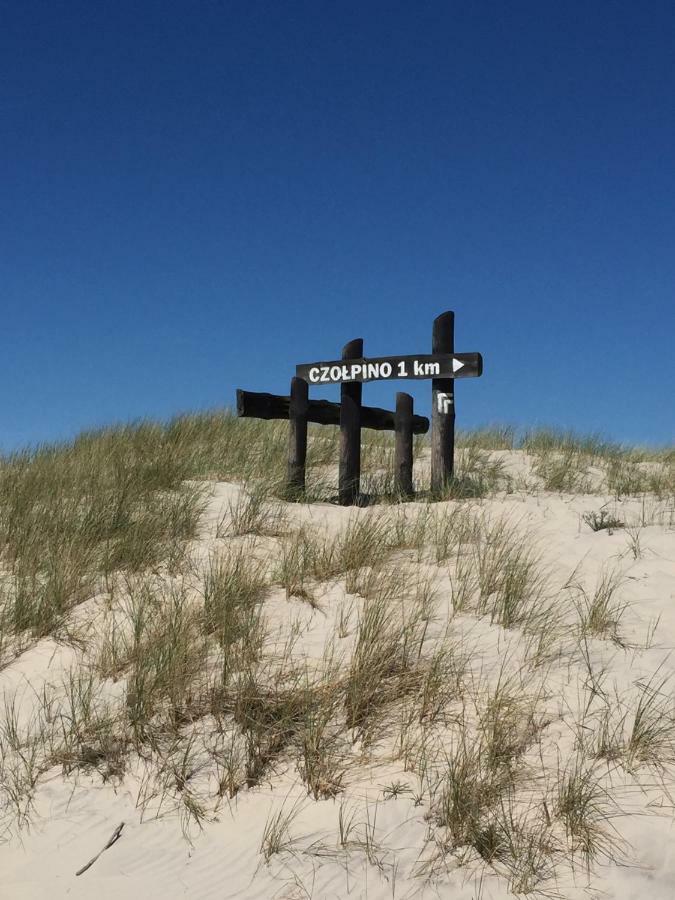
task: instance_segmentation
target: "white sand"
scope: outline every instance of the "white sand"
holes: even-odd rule
[[[120,784],[103,784],[98,773],[64,776],[56,768],[39,782],[30,826],[8,832],[0,846],[0,899],[13,900],[24,898],[176,898],[367,897],[371,900],[412,897],[495,898],[510,896],[505,878],[486,873],[481,884],[470,866],[450,871],[428,884],[413,874],[428,831],[425,805],[416,807],[410,794],[385,800],[382,788],[398,779],[414,788],[416,780],[397,760],[353,767],[345,780],[346,790],[335,799],[312,800],[292,763],[252,790],[243,790],[231,801],[225,800],[201,831],[192,824],[185,839],[180,812],[169,804],[157,816],[137,805],[144,771],[139,764]],[[581,514],[609,502],[612,510],[629,521],[642,513],[641,501],[611,502],[610,497],[539,494],[512,494],[480,503],[482,509],[505,513],[537,536],[551,583],[562,585],[577,566],[580,578],[591,587],[606,565],[617,565],[626,577],[619,596],[630,605],[620,631],[629,644],[644,645],[651,621],[660,618],[651,649],[623,649],[608,641],[589,641],[593,663],[605,666],[608,681],[621,695],[660,668],[663,675],[675,672],[675,537],[671,510],[653,500],[647,516],[657,522],[641,529],[641,557],[633,559],[625,530],[592,532],[581,520]],[[615,775],[616,795],[624,813],[613,824],[629,846],[626,866],[608,862],[588,878],[581,863],[573,870],[559,866],[557,889],[561,897],[645,898],[667,900],[675,896],[675,836],[672,800],[653,773]],[[579,719],[584,675],[580,660],[565,658],[553,667],[546,680],[550,716],[541,751],[551,773],[574,748],[573,722]],[[43,684],[55,683],[78,658],[76,650],[44,639],[0,673],[0,694],[18,697],[23,722],[29,722],[32,702]],[[345,593],[335,584],[320,597],[320,611],[275,590],[265,604],[268,617],[283,630],[293,621],[300,622],[302,652],[319,657]],[[505,658],[521,659],[521,637],[468,614],[456,617],[454,625],[475,647],[474,664],[490,672]],[[338,815],[342,803],[362,824],[370,820],[379,848],[371,859],[360,849],[347,854],[337,849]],[[258,849],[269,814],[297,803],[297,814],[291,825],[292,847],[265,863]],[[362,512],[320,505],[287,507],[294,520],[333,529]],[[239,488],[221,483],[215,486],[200,552],[204,558],[216,543],[213,526]],[[80,878],[74,873],[99,851],[121,821],[126,824],[119,840]],[[450,610],[448,566],[438,566],[438,610]],[[521,463],[515,453],[510,461],[517,470]],[[88,614],[96,610],[96,601],[89,601]],[[411,515],[419,504],[406,506]]]

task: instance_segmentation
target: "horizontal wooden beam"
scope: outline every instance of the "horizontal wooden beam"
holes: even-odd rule
[[[290,397],[260,392],[253,392],[237,389],[237,416],[267,419],[289,419],[290,407]],[[307,420],[313,423],[327,425],[338,425],[340,421],[340,403],[324,400],[308,400]],[[361,427],[377,430],[395,430],[395,416],[393,412],[381,408],[361,406]],[[414,434],[423,434],[429,431],[429,419],[423,416],[414,415],[412,425]]]

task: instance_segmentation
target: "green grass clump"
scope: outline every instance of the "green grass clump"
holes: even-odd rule
[[[164,591],[157,586],[146,597],[147,607],[137,623],[133,638],[132,660],[128,671],[126,685],[126,707],[128,719],[138,745],[153,740],[153,732],[163,733],[167,728],[176,728],[188,722],[204,708],[206,688],[200,681],[206,672],[207,642],[184,585],[168,585]]]
[[[528,453],[537,455],[555,452],[574,454],[587,457],[593,460],[614,456],[621,450],[620,446],[598,434],[581,435],[571,430],[565,430],[547,427],[526,431],[520,442],[520,447]]]
[[[500,489],[509,488],[509,480],[504,471],[504,460],[490,456],[489,451],[474,443],[469,443],[457,452],[453,474],[440,492],[432,499],[439,500],[455,500],[478,499],[490,496]]]
[[[484,450],[510,450],[514,448],[516,437],[516,430],[514,426],[508,425],[490,425],[467,431],[459,429],[456,433],[456,446],[461,448],[468,447],[474,447]]]
[[[141,571],[165,565],[175,569],[183,562],[188,540],[195,537],[204,502],[203,490],[185,480],[191,475],[187,461],[167,447],[165,430],[155,425],[144,424],[83,434],[70,444],[54,445],[6,457],[0,461],[0,565],[7,575],[0,592],[0,624],[12,633],[29,632],[36,638],[52,632],[74,606],[95,594],[103,580],[116,571]]]
[[[492,622],[506,628],[521,627],[532,620],[544,589],[544,581],[538,555],[533,547],[530,536],[519,532],[506,517],[494,521],[484,520],[480,534],[466,549],[460,546],[451,578],[454,608],[459,612],[473,604],[480,615],[489,615]]]
[[[223,686],[228,684],[232,672],[254,663],[261,653],[264,636],[264,623],[262,615],[262,604],[268,588],[266,580],[247,547],[240,547],[224,553],[210,557],[202,585],[204,623],[207,634],[213,634],[220,645],[222,656],[221,665]]]
[[[606,481],[608,490],[617,497],[634,496],[650,493],[660,498],[675,496],[675,465],[670,456],[664,454],[659,458],[645,458],[642,454],[634,455],[627,453],[621,456],[608,460],[606,468]]]
[[[589,477],[589,458],[573,446],[552,450],[540,452],[532,470],[541,480],[543,490],[561,493],[585,493],[590,491],[592,486]]]
[[[611,859],[617,850],[618,842],[616,832],[612,831],[611,820],[619,808],[611,794],[603,784],[593,766],[578,756],[560,774],[554,804],[554,815],[563,822],[572,853],[581,855],[587,868],[598,858]]]
[[[604,569],[598,578],[594,589],[588,590],[576,576],[569,582],[569,586],[576,591],[576,603],[579,619],[579,629],[582,637],[591,637],[610,640],[619,646],[625,646],[619,631],[620,625],[628,604],[616,598],[617,592],[625,580],[620,570]]]
[[[595,532],[606,530],[610,533],[614,530],[623,528],[625,523],[607,511],[603,509],[599,511],[590,511],[583,514],[582,517],[583,521]]]

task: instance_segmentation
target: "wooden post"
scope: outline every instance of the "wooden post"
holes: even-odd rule
[[[290,499],[295,498],[302,494],[305,488],[305,469],[307,449],[308,393],[308,383],[301,378],[293,377],[291,381],[289,409],[289,436],[287,482],[287,494]]]
[[[440,493],[453,476],[455,427],[454,378],[437,378],[432,380],[432,398],[431,457],[431,493]],[[432,354],[454,354],[454,312],[448,311],[434,319],[432,338]]]
[[[397,392],[396,397],[395,428],[395,486],[400,495],[406,497],[412,497],[413,491],[413,397],[407,393]]]
[[[352,505],[358,501],[360,489],[360,441],[362,384],[357,382],[341,384],[340,425],[340,449],[338,497],[340,505]],[[360,359],[363,355],[363,339],[357,338],[345,345],[342,352],[342,360]]]

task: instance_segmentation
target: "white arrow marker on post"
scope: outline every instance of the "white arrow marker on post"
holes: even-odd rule
[[[453,373],[464,367],[465,363],[453,357],[452,364]]]
[[[440,391],[437,395],[437,408],[439,413],[447,414],[453,404],[453,400],[452,396],[448,394]]]

